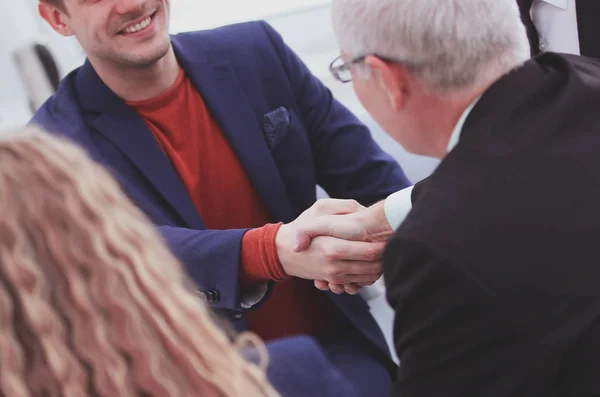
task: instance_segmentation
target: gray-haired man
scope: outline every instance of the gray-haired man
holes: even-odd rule
[[[299,235],[300,250],[309,243],[309,238],[322,233],[355,240],[385,238],[399,228],[387,247],[383,267],[388,299],[395,312],[395,344],[401,363],[394,394],[401,396],[600,396],[600,301],[598,254],[600,183],[600,123],[596,112],[600,105],[600,64],[587,58],[546,53],[530,61],[527,36],[514,0],[333,0],[333,20],[343,55],[331,68],[341,81],[352,81],[357,96],[379,124],[410,152],[442,159],[440,166],[417,190],[401,192],[355,215],[325,217]]]

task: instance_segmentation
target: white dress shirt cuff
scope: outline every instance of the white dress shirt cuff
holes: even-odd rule
[[[246,310],[251,308],[263,300],[268,290],[268,282],[263,282],[265,283],[258,284],[255,289],[244,294],[241,298],[240,302],[241,308]]]
[[[387,197],[384,203],[384,209],[386,217],[393,230],[397,230],[412,208],[411,194],[414,186],[410,186]]]

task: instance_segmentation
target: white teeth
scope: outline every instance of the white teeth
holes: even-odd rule
[[[126,29],[123,30],[128,33],[134,33],[144,29],[148,27],[151,21],[151,17],[146,18],[146,19],[139,23],[126,28]]]

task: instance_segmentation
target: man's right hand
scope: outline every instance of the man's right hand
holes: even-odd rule
[[[349,241],[326,236],[313,238],[309,247],[298,253],[297,236],[300,230],[305,230],[320,217],[328,215],[338,215],[354,213],[363,210],[363,206],[352,200],[342,200],[328,199],[320,200],[291,223],[281,226],[276,237],[276,243],[278,255],[285,272],[289,275],[305,279],[324,281],[331,284],[346,284],[369,285],[375,282],[381,275],[380,261],[385,242],[371,242]]]
[[[392,236],[394,232],[387,219],[385,212],[384,200],[372,206],[351,213],[341,214],[324,214],[311,222],[301,225],[297,230],[297,242],[296,251],[299,252],[309,247],[313,238],[320,236],[328,236],[346,240],[373,242],[385,242]]]
[[[296,253],[307,249],[311,246],[311,242],[320,236],[327,236],[347,240],[369,242],[385,242],[394,233],[385,215],[384,202],[382,201],[368,208],[363,208],[358,211],[349,213],[324,214],[308,223],[301,225],[297,228],[297,240]],[[347,283],[341,284],[328,282],[324,280],[315,280],[315,287],[324,291],[330,290],[337,294],[343,293],[356,294],[363,287],[373,284],[373,282],[361,283]]]

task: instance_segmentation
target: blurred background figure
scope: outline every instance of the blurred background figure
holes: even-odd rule
[[[599,39],[600,29],[597,22],[600,15],[600,2],[592,0],[517,0],[523,22],[526,27],[531,49],[531,54],[535,55],[547,51],[585,56],[589,57],[600,58],[600,43]]]
[[[89,159],[83,151],[71,143],[30,127],[4,136],[0,141],[0,329],[0,396],[145,396],[274,397],[279,395],[269,383],[263,370],[245,359],[254,357],[259,364],[266,364],[267,354],[265,346],[252,335],[241,335],[232,342],[217,325],[194,291],[194,287],[144,215],[127,199],[109,173]],[[273,366],[268,372],[284,396],[322,395],[327,396],[354,396],[353,391],[326,361],[314,343],[304,338],[277,342],[272,346]],[[310,369],[297,375],[293,362]]]

